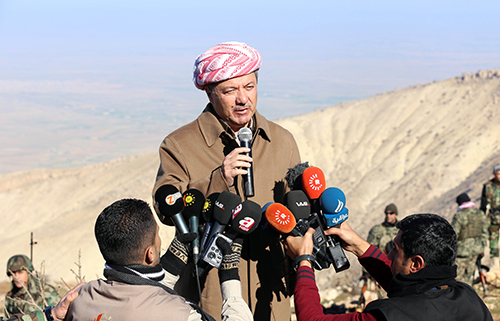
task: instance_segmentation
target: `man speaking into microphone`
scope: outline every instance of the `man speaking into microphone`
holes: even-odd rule
[[[194,67],[193,81],[196,87],[206,93],[209,102],[197,119],[169,134],[160,145],[160,164],[153,193],[162,185],[171,184],[178,188],[181,193],[191,188],[198,189],[206,196],[217,192],[228,191],[238,195],[244,200],[248,199],[262,206],[269,202],[281,202],[288,188],[284,178],[288,169],[301,161],[297,145],[291,133],[260,115],[256,110],[258,74],[262,59],[257,50],[241,42],[229,42],[216,45],[197,57]],[[256,320],[290,320],[290,309],[288,287],[284,280],[284,254],[278,240],[271,239],[256,231],[244,239],[240,268],[244,299],[249,305]],[[221,298],[216,271],[211,271],[206,280],[202,295],[204,309],[212,315],[220,315]],[[190,285],[183,285],[182,279],[191,277],[190,270],[181,276],[176,290],[190,299],[196,300],[196,291]],[[243,127],[251,131],[251,142],[245,141],[242,145],[238,133]],[[250,167],[253,183],[249,177]],[[248,190],[249,181],[253,191]]]

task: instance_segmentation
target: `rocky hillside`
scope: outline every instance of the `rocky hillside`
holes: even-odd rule
[[[482,183],[490,178],[492,166],[500,161],[500,70],[490,70],[386,93],[364,100],[345,103],[298,117],[277,121],[293,133],[299,145],[302,157],[325,172],[328,186],[336,186],[345,191],[352,225],[364,236],[372,225],[383,220],[383,209],[390,201],[398,205],[400,217],[417,212],[436,212],[450,219],[456,207],[454,200],[459,193],[467,191],[474,200],[479,197]],[[81,249],[82,274],[91,279],[101,275],[103,263],[93,236],[93,227],[96,217],[103,208],[119,198],[132,197],[151,201],[150,192],[153,185],[158,163],[157,152],[79,168],[25,171],[0,176],[0,225],[2,229],[2,250],[0,254],[0,273],[7,280],[4,263],[12,254],[29,253],[30,231],[38,243],[34,247],[35,266],[39,267],[42,259],[45,263],[47,275],[57,282],[61,277],[70,282],[74,279],[71,269],[77,270],[75,263]],[[170,243],[171,229],[162,228],[164,247]],[[331,282],[335,275],[324,274],[324,282]]]

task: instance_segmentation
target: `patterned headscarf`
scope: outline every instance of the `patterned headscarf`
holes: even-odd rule
[[[197,57],[194,65],[193,80],[196,87],[201,90],[204,90],[206,85],[249,74],[259,69],[261,64],[261,56],[257,50],[241,42],[227,42],[216,45]]]

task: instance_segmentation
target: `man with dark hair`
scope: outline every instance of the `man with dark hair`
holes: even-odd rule
[[[457,235],[458,242],[457,257],[456,261],[457,267],[457,280],[473,285],[473,277],[476,267],[476,261],[479,255],[483,255],[488,239],[488,233],[489,221],[481,210],[475,208],[475,203],[471,201],[469,197],[466,193],[461,193],[456,199],[458,206],[457,212],[454,216],[451,224]]]
[[[500,254],[499,247],[500,213],[500,164],[498,164],[493,167],[493,178],[486,182],[483,186],[480,209],[485,212],[490,221],[489,231],[490,251],[490,257],[492,261],[492,268],[500,268]]]
[[[456,281],[456,268],[454,264],[457,252],[457,237],[451,225],[443,218],[434,214],[414,214],[406,217],[397,224],[399,230],[394,242],[395,246],[387,256],[374,246],[364,240],[345,222],[338,228],[332,228],[326,231],[326,235],[337,235],[342,239],[344,248],[357,256],[360,262],[388,293],[388,298],[370,302],[363,311],[340,315],[324,315],[310,262],[313,248],[312,235],[315,231],[310,229],[304,237],[287,237],[285,244],[288,254],[299,265],[295,290],[295,307],[298,320],[379,320],[435,320],[439,321],[456,320],[473,321],[492,320],[492,316],[485,305],[473,289],[467,284]]]
[[[250,199],[261,206],[269,202],[282,202],[288,188],[284,179],[288,169],[300,162],[299,150],[292,134],[282,127],[268,120],[257,111],[258,85],[257,72],[261,66],[262,59],[258,50],[240,42],[228,42],[213,46],[197,57],[194,64],[193,81],[196,87],[205,92],[208,103],[197,119],[170,133],[163,141],[159,150],[160,162],[152,197],[162,185],[171,184],[178,188],[181,193],[191,188],[200,190],[205,196],[226,191],[239,195],[243,200]],[[289,321],[291,317],[287,262],[278,237],[257,231],[245,238],[242,254],[241,274],[245,300],[254,314],[255,319],[261,321],[272,320]],[[214,316],[222,303],[216,273],[212,270],[208,275],[202,294],[204,308]],[[187,269],[182,275],[176,287],[180,294],[194,301],[198,300],[198,293],[189,285],[193,283],[191,269]],[[239,142],[238,131],[244,128],[251,130],[251,151]],[[252,195],[247,195],[243,178],[248,172],[249,167],[253,167],[254,186]]]
[[[133,320],[183,320],[187,321],[202,320],[213,320],[213,318],[196,305],[187,301],[172,290],[180,272],[185,268],[189,257],[189,244],[196,237],[195,233],[184,234],[174,238],[167,252],[160,258],[161,242],[158,232],[158,226],[148,204],[144,201],[133,199],[124,199],[115,202],[103,210],[95,222],[95,234],[100,250],[106,262],[104,273],[106,280],[99,279],[87,283],[78,290],[79,296],[71,305],[66,320],[118,320],[122,321]],[[223,295],[222,314],[224,320],[252,320],[251,313],[241,296],[241,286],[238,273],[238,266],[242,243],[237,238],[225,253],[219,273],[221,291]]]

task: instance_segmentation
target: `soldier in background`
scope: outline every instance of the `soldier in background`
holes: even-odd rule
[[[500,163],[493,167],[493,178],[483,185],[480,209],[485,212],[490,221],[489,231],[490,249],[490,257],[492,261],[493,268],[500,268],[499,255],[499,247],[498,247],[500,223]]]
[[[43,293],[41,281],[33,275],[33,268],[31,260],[26,255],[15,255],[8,260],[7,267],[7,275],[12,277],[12,289],[6,294],[5,301],[5,317],[7,318],[16,313],[25,313],[40,310],[47,306],[55,306],[60,299],[56,290],[51,286],[47,284],[43,284]]]
[[[394,246],[393,241],[398,232],[398,228],[396,227],[398,210],[395,204],[392,203],[387,205],[384,211],[385,215],[385,220],[380,224],[373,226],[370,230],[367,238],[367,242],[379,248],[383,253],[388,254]],[[361,279],[367,284],[369,289],[376,292],[378,298],[381,299],[385,297],[386,293],[375,280],[374,280],[363,267]]]
[[[367,242],[377,247],[387,255],[392,249],[393,245],[393,240],[397,234],[398,230],[396,226],[398,210],[395,204],[391,203],[392,204],[387,205],[384,211],[385,215],[385,219],[383,223],[375,225],[369,232],[367,239]]]
[[[478,255],[483,254],[485,246],[487,245],[489,221],[482,211],[476,208],[474,204],[466,193],[461,193],[456,199],[458,206],[457,212],[454,216],[451,224],[457,235],[458,244],[456,261],[457,269],[457,280],[473,285],[473,276],[475,269],[475,265]]]

